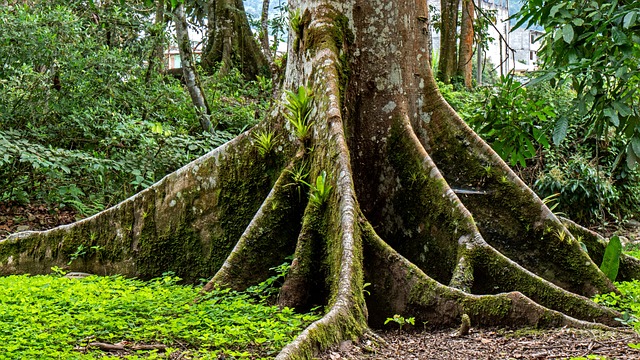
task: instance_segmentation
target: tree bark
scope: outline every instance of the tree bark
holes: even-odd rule
[[[202,59],[202,65],[205,70],[211,73],[215,72],[217,65],[222,62],[221,74],[223,74],[233,67],[237,67],[247,79],[253,79],[262,74],[269,74],[269,64],[254,37],[247,19],[242,0],[210,0],[208,4],[208,24],[207,37]]]
[[[473,326],[550,326],[598,327],[618,325],[616,312],[591,302],[587,296],[616,290],[560,221],[481,138],[460,119],[439,93],[428,62],[427,36],[422,30],[415,0],[317,0],[292,3],[300,12],[300,25],[288,39],[299,46],[290,46],[284,88],[295,90],[303,84],[313,90],[312,131],[306,144],[296,138],[291,125],[283,118],[284,105],[274,108],[270,117],[251,131],[273,130],[277,135],[273,152],[260,154],[250,131],[172,174],[123,203],[77,223],[46,231],[17,234],[0,243],[0,273],[47,273],[51,266],[64,267],[79,244],[103,248],[71,263],[70,270],[98,273],[119,273],[148,279],[170,269],[188,281],[215,274],[205,290],[219,285],[241,290],[269,277],[269,270],[294,253],[292,266],[278,297],[282,303],[304,309],[320,304],[326,313],[283,349],[276,359],[305,359],[333,344],[360,336],[370,326],[379,327],[387,317],[400,314],[432,327],[458,326],[465,313]],[[296,188],[302,185],[291,174],[304,163],[310,171],[309,184],[325,170],[331,190],[326,201],[317,203],[298,196]],[[311,194],[318,190],[305,188]]]
[[[462,79],[466,88],[471,89],[473,85],[472,80],[473,50],[474,29],[473,27],[475,10],[473,0],[462,0],[462,12],[459,47],[459,56],[457,72],[457,76]]]
[[[185,14],[183,3],[178,4],[173,13],[179,52],[181,60],[184,81],[197,113],[200,124],[204,131],[212,132],[213,128],[210,120],[211,112],[200,83],[194,63],[192,47],[188,32],[188,25]]]
[[[262,10],[261,15],[261,34],[260,38],[263,52],[267,61],[271,67],[273,63],[273,57],[272,52],[269,41],[269,35],[268,20],[269,12],[270,0],[263,0]]]
[[[440,46],[440,55],[438,67],[438,79],[446,84],[450,84],[452,79],[456,72],[457,68],[457,35],[458,11],[460,0],[440,0],[441,5]]]
[[[164,0],[157,0],[154,21],[154,28],[151,35],[154,43],[154,45],[150,53],[149,57],[147,70],[145,74],[145,81],[149,82],[153,73],[161,69],[164,62],[164,39],[165,25],[164,6],[165,8]]]

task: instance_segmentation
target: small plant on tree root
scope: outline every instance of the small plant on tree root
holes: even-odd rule
[[[274,141],[276,137],[274,132],[266,130],[256,131],[253,135],[253,137],[256,142],[256,146],[260,155],[263,156],[267,155],[272,150],[275,143]]]
[[[326,202],[331,192],[332,186],[327,183],[327,176],[326,171],[323,170],[319,176],[316,179],[315,185],[311,186],[310,202],[316,205],[320,206]]]
[[[301,162],[295,166],[291,169],[284,170],[290,174],[292,182],[284,186],[287,187],[294,186],[296,189],[298,197],[298,201],[302,201],[302,189],[305,185],[310,187],[309,183],[306,180],[309,175],[308,166],[306,162]]]
[[[306,140],[308,136],[313,123],[310,118],[313,107],[313,94],[311,90],[304,86],[300,86],[296,92],[289,91],[285,91],[287,100],[284,107],[288,110],[284,115],[285,117],[294,128],[295,135],[302,141]]]

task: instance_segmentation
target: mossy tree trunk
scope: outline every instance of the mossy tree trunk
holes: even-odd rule
[[[242,0],[209,0],[207,12],[208,27],[206,43],[202,57],[202,65],[205,70],[213,73],[218,63],[222,63],[221,73],[225,74],[232,67],[238,68],[247,79],[254,79],[258,75],[269,73],[269,64],[258,43],[254,37],[247,18]]]
[[[300,10],[301,25],[291,35],[284,88],[310,87],[314,92],[313,130],[309,139],[297,140],[280,107],[254,129],[179,170],[123,203],[78,223],[46,231],[17,234],[0,243],[0,274],[47,272],[52,265],[64,267],[79,245],[98,247],[72,262],[69,269],[101,273],[119,273],[146,278],[171,270],[189,281],[215,274],[206,288],[225,286],[241,289],[270,277],[269,270],[294,253],[292,266],[279,295],[279,303],[304,309],[322,304],[326,315],[306,329],[278,355],[279,359],[311,358],[311,354],[342,340],[358,337],[370,326],[378,326],[396,313],[433,327],[458,325],[463,314],[470,316],[472,326],[615,326],[617,313],[591,302],[587,296],[617,290],[586,254],[567,228],[489,147],[464,123],[439,94],[427,58],[428,33],[423,32],[423,6],[413,0],[318,0],[291,3]],[[332,189],[327,200],[321,203],[306,201],[308,189],[292,176],[304,164],[310,183],[324,170]],[[278,134],[274,149],[262,156],[251,133],[270,130]],[[621,272],[635,275],[633,262],[624,263]],[[594,249],[603,247],[600,239],[588,240]]]

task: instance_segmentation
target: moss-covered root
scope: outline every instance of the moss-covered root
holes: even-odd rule
[[[292,263],[286,278],[280,290],[278,297],[278,305],[282,307],[287,307],[307,309],[311,305],[310,301],[326,301],[326,289],[324,285],[325,277],[320,268],[320,262],[317,260],[323,257],[322,251],[323,249],[321,229],[319,229],[322,225],[321,221],[322,209],[317,205],[309,203],[305,211],[302,227],[297,243]]]
[[[277,359],[309,359],[315,353],[343,340],[358,338],[367,328],[367,312],[363,298],[362,249],[361,236],[355,215],[358,211],[351,174],[348,170],[348,160],[346,152],[340,151],[335,164],[334,173],[340,174],[336,182],[336,192],[323,207],[307,213],[310,219],[315,219],[316,225],[320,227],[316,233],[323,238],[322,260],[316,259],[324,264],[328,293],[328,311],[323,318],[313,323],[306,329],[278,355]],[[338,127],[337,131],[338,147],[344,148],[344,140]]]
[[[614,319],[620,316],[619,313],[608,308],[598,305],[587,298],[567,291],[532,273],[504,256],[489,246],[483,246],[476,249],[475,254],[474,269],[475,285],[472,289],[473,293],[480,294],[495,293],[511,291],[518,291],[542,306],[561,312],[575,318],[587,321],[597,322],[611,326],[617,326],[621,324]]]
[[[567,229],[580,241],[587,247],[589,257],[597,264],[601,264],[608,241],[608,240],[597,233],[590,230],[566,218],[559,217],[559,218]],[[622,254],[620,258],[620,262],[619,271],[615,281],[629,281],[635,279],[640,279],[640,260],[634,257]]]
[[[146,278],[158,276],[167,271],[173,271],[188,282],[211,276],[223,262],[269,192],[281,169],[281,158],[289,158],[293,155],[289,148],[271,154],[271,164],[267,165],[261,160],[249,134],[244,134],[172,173],[147,189],[113,207],[84,220],[47,231],[17,234],[0,243],[0,274],[30,273],[35,274],[48,273],[53,266],[103,275],[116,273],[128,276]]]
[[[368,288],[371,294],[366,300],[370,313],[370,326],[381,326],[385,319],[396,314],[415,317],[416,321],[435,327],[447,326],[451,327],[459,325],[462,315],[466,314],[470,317],[472,326],[530,326],[543,328],[550,327],[569,326],[579,328],[609,328],[605,325],[591,323],[575,319],[553,310],[548,309],[536,303],[519,292],[513,292],[494,295],[472,295],[451,287],[445,286],[430,278],[414,265],[408,261],[380,239],[366,222],[362,227],[365,261],[366,279],[373,284]]]
[[[302,154],[300,153],[281,174],[268,195],[227,258],[215,275],[204,287],[203,291],[210,291],[216,286],[230,287],[237,290],[242,290],[269,277],[269,269],[283,263],[287,254],[293,253],[300,228],[304,201],[300,199],[295,189],[295,184],[290,171],[301,161]]]
[[[563,288],[575,293],[587,296],[612,291],[613,285],[581,249],[557,218],[539,198],[479,136],[441,99],[433,104],[425,104],[424,110],[430,121],[422,121],[414,124],[421,141],[438,168],[447,170],[442,172],[449,185],[464,194],[458,197],[472,215],[485,241],[506,256],[529,270]]]

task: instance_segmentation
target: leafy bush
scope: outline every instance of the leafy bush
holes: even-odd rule
[[[579,221],[590,222],[589,219],[596,219],[602,217],[602,211],[613,209],[620,198],[620,193],[605,173],[580,155],[575,155],[569,159],[566,164],[558,165],[551,165],[549,169],[544,171],[534,185],[536,190],[543,196],[559,193],[557,211],[564,212]]]
[[[179,167],[229,140],[262,117],[269,105],[270,81],[245,82],[236,70],[223,79],[216,76],[202,79],[214,110],[213,120],[218,127],[214,134],[202,134],[188,95],[178,80],[148,69],[146,62],[158,40],[150,36],[153,25],[150,15],[154,10],[152,6],[126,2],[101,6],[88,5],[84,1],[35,1],[29,6],[0,7],[0,93],[0,187],[0,201],[45,202],[55,206],[73,207],[82,215],[89,215],[111,205],[148,186]]]
[[[566,84],[553,87],[549,83],[539,82],[533,85],[522,86],[521,79],[503,78],[495,86],[471,92],[440,84],[440,88],[445,98],[500,155],[511,164],[523,179],[543,197],[558,194],[558,211],[585,224],[602,223],[612,219],[622,220],[633,216],[640,211],[640,183],[637,170],[629,170],[621,160],[626,152],[628,139],[611,131],[603,137],[597,136],[590,131],[589,119],[581,116],[574,108],[576,93]]]
[[[613,283],[620,292],[620,295],[612,292],[607,294],[603,294],[597,295],[593,298],[594,302],[613,308],[623,313],[622,317],[618,319],[620,322],[633,326],[636,331],[640,332],[640,322],[637,321],[640,317],[640,280],[634,280],[629,282],[619,282]]]
[[[492,87],[484,89],[484,102],[482,106],[483,111],[468,120],[470,125],[474,127],[479,134],[490,143],[495,151],[504,159],[514,165],[526,166],[526,160],[535,157],[540,147],[549,148],[549,142],[547,138],[546,130],[551,122],[557,115],[555,111],[544,99],[532,96],[526,87],[512,76],[502,78]]]
[[[168,354],[181,352],[188,358],[217,359],[219,354],[258,358],[271,357],[318,316],[311,314],[295,314],[292,309],[269,306],[263,301],[256,301],[247,293],[216,289],[198,302],[192,302],[199,296],[200,288],[176,285],[180,278],[168,275],[146,282],[117,276],[109,277],[92,276],[82,279],[70,279],[54,276],[18,276],[0,277],[0,351],[4,359],[86,359],[101,358],[104,353],[89,349],[83,352],[89,342],[117,343],[123,341],[147,344],[166,344]],[[151,352],[148,358],[159,358],[158,354]],[[136,354],[127,358],[137,358]]]

